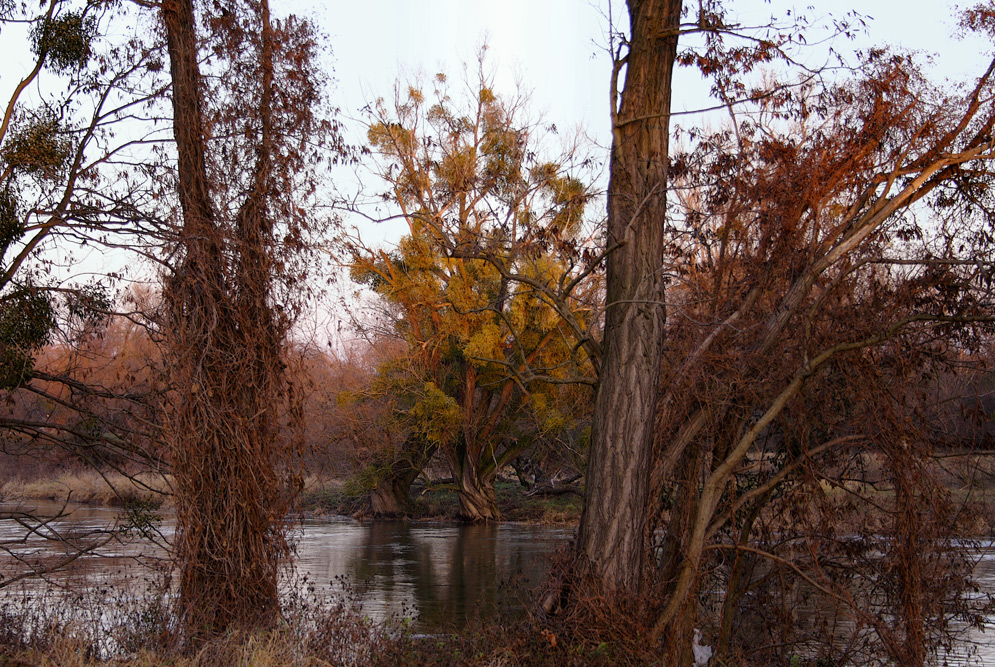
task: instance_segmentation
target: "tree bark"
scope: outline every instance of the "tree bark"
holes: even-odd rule
[[[437,447],[418,439],[409,439],[405,444],[401,457],[394,461],[387,476],[371,489],[369,511],[373,518],[395,518],[408,515],[411,509],[410,488],[421,472],[435,454]]]
[[[376,519],[386,519],[407,516],[410,511],[410,503],[409,490],[414,477],[405,475],[385,479],[370,491],[370,505],[369,514]]]
[[[470,466],[464,466],[461,477],[457,479],[458,485],[457,493],[459,504],[457,518],[461,521],[472,523],[495,521],[500,518],[500,512],[497,506],[493,476],[483,476],[476,474],[476,470]]]
[[[271,240],[271,224],[266,212],[271,161],[269,96],[273,87],[272,37],[266,0],[260,4],[262,43],[259,66],[264,98],[260,99],[261,130],[253,187],[239,212],[235,239],[220,221],[211,199],[206,163],[207,136],[204,119],[195,20],[192,0],[167,0],[161,5],[171,69],[179,196],[184,220],[177,241],[178,262],[164,289],[168,318],[165,328],[175,395],[165,433],[170,443],[176,492],[177,516],[176,556],[179,564],[179,611],[187,639],[193,642],[237,628],[269,625],[279,617],[277,578],[281,558],[287,551],[282,529],[286,494],[279,474],[283,446],[276,439],[277,420],[273,417],[281,393],[283,331],[271,307],[271,276],[267,245]],[[231,269],[229,244],[238,248],[237,268]]]
[[[619,63],[612,83],[613,139],[608,197],[608,245],[623,244],[608,259],[604,359],[595,401],[585,503],[578,536],[578,563],[607,588],[634,595],[639,590],[645,553],[644,536],[654,420],[665,337],[665,284],[663,272],[671,92],[682,0],[629,0],[631,41],[621,102],[616,115],[614,101]]]

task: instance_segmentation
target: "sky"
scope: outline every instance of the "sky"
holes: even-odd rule
[[[627,25],[623,0],[367,0],[360,2],[325,3],[314,0],[295,0],[284,8],[311,16],[327,35],[331,53],[328,61],[334,72],[334,87],[330,94],[355,138],[362,139],[361,108],[378,97],[390,97],[395,82],[422,75],[427,79],[441,70],[451,76],[460,74],[463,63],[472,62],[480,45],[486,40],[489,64],[495,69],[498,91],[512,92],[517,82],[531,91],[532,109],[563,130],[579,129],[604,148],[610,140],[608,95],[611,60],[607,52],[609,16],[613,15],[617,27]],[[950,37],[956,28],[956,15],[948,3],[910,0],[862,0],[859,11],[867,17],[867,28],[851,42],[837,42],[840,50],[888,44],[936,55],[933,75],[958,79],[982,71],[985,63],[983,52],[992,48],[979,39],[957,41]],[[772,15],[783,17],[786,11],[807,12],[817,26],[842,15],[857,2],[820,2],[817,10],[785,1],[746,0],[729,4],[744,24],[763,22]],[[673,106],[676,112],[708,107],[707,86],[689,69],[677,73]],[[396,224],[368,232],[368,238],[388,241],[402,228]],[[814,47],[804,55],[813,66],[825,62],[825,48]]]
[[[389,96],[398,78],[408,79],[421,73],[427,78],[440,71],[459,76],[463,62],[472,62],[481,43],[488,43],[488,61],[495,69],[498,91],[511,91],[517,81],[532,92],[532,109],[562,129],[581,128],[603,146],[610,136],[608,117],[608,80],[611,63],[606,51],[609,14],[623,27],[627,19],[623,0],[369,0],[342,2],[315,0],[271,0],[276,14],[293,12],[312,17],[327,36],[330,52],[326,60],[333,73],[332,102],[342,110],[342,118],[356,136],[362,137],[361,108],[379,96]],[[852,43],[849,48],[886,43],[936,54],[935,74],[957,78],[982,70],[985,51],[992,47],[980,40],[951,40],[956,21],[952,6],[942,0],[861,0],[860,11],[869,17],[867,32]],[[8,94],[19,78],[33,64],[16,30],[8,27],[0,39],[0,95]],[[729,0],[733,15],[740,14],[746,24],[797,9],[792,1]],[[674,94],[674,110],[698,109],[706,103],[707,89],[691,71],[679,72]],[[810,11],[800,5],[818,24],[828,18],[827,5],[839,17],[857,1],[831,0]],[[820,62],[819,48],[807,55],[812,65]]]
[[[328,93],[354,141],[363,140],[362,107],[380,96],[390,96],[395,82],[422,75],[427,79],[440,71],[459,77],[464,63],[472,62],[482,42],[488,43],[488,62],[494,69],[498,92],[513,92],[516,83],[531,91],[532,110],[563,130],[580,129],[604,148],[609,141],[608,100],[611,60],[606,50],[610,14],[623,28],[627,20],[623,0],[369,0],[338,2],[315,0],[271,0],[275,14],[294,12],[313,18],[327,36],[326,64],[333,72],[333,87]],[[868,17],[868,27],[851,42],[839,42],[841,50],[888,44],[935,54],[934,76],[958,79],[982,72],[990,45],[979,39],[957,41],[951,38],[957,23],[951,4],[918,0],[862,0],[859,11]],[[6,29],[0,40],[0,95],[7,94],[32,63],[15,30]],[[796,11],[794,3],[783,0],[729,0],[733,14],[748,24]],[[707,105],[707,87],[687,69],[676,77],[673,109],[686,112]],[[830,0],[811,10],[799,5],[818,24],[828,21],[828,6],[838,18],[857,2]],[[390,243],[398,238],[403,223],[366,228],[363,233],[366,241]],[[822,64],[826,49],[815,47],[805,56],[812,65]],[[693,122],[683,116],[681,124]]]
[[[298,0],[293,10],[312,16],[328,36],[336,86],[330,94],[348,124],[361,138],[361,108],[379,96],[389,97],[398,78],[407,79],[420,73],[427,78],[442,70],[451,76],[460,73],[462,63],[472,62],[481,43],[488,42],[488,62],[496,69],[497,91],[512,92],[517,82],[532,91],[532,109],[563,130],[579,128],[604,148],[610,141],[609,100],[610,57],[607,50],[610,15],[617,26],[628,26],[623,0],[366,0],[359,2],[323,3]],[[868,18],[866,31],[856,34],[853,42],[839,44],[840,51],[886,44],[936,55],[933,76],[959,79],[983,72],[991,45],[979,39],[959,41],[951,38],[956,29],[956,15],[948,3],[917,0],[862,0],[859,11]],[[786,12],[807,11],[816,25],[830,21],[829,11],[840,19],[855,3],[837,0],[799,4],[779,1],[745,0],[730,3],[735,13],[744,12],[742,24],[763,23],[772,15],[783,17]],[[675,111],[695,110],[708,105],[707,88],[692,71],[684,70],[675,79],[673,107]],[[365,241],[390,245],[404,232],[402,221],[361,228]],[[815,47],[805,56],[811,65],[823,64],[827,50]],[[818,5],[814,13],[805,6]],[[680,123],[693,122],[685,116]]]
[[[347,115],[356,113],[365,103],[390,91],[397,76],[421,71],[430,76],[437,71],[457,72],[461,62],[472,60],[479,44],[486,38],[490,60],[497,68],[499,85],[512,86],[517,76],[532,91],[537,110],[545,111],[550,121],[562,126],[584,125],[597,137],[608,136],[608,78],[611,64],[606,48],[609,14],[614,13],[616,22],[625,22],[624,2],[601,0],[374,0],[330,4],[300,2],[296,6],[313,17],[329,36],[337,85],[332,96]],[[957,42],[949,38],[957,22],[949,4],[912,0],[862,0],[859,11],[870,17],[867,33],[854,43],[860,46],[885,43],[937,54],[942,75],[958,76],[977,69],[984,44],[978,40]],[[735,12],[748,12],[744,24],[795,9],[794,3],[748,0],[730,3]],[[705,88],[687,76],[675,88],[675,109],[697,108]],[[818,23],[828,17],[824,7],[831,6],[839,17],[851,3],[837,0],[823,3],[813,16]]]

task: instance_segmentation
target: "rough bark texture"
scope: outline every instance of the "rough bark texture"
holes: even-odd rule
[[[457,492],[459,507],[457,518],[462,521],[476,523],[492,521],[500,519],[500,513],[497,506],[493,475],[485,474],[478,474],[476,468],[472,465],[465,465],[462,469],[462,475],[457,480],[458,487]]]
[[[392,463],[390,471],[370,492],[370,501],[369,512],[373,518],[393,518],[407,516],[411,510],[410,491],[411,486],[434,455],[437,447],[416,439],[412,439],[405,443],[402,456]]]
[[[413,479],[406,477],[393,477],[380,483],[370,491],[370,499],[369,514],[374,518],[394,518],[406,516],[409,512],[410,506],[409,489]]]
[[[621,247],[609,256],[607,270],[607,300],[604,360],[595,402],[585,504],[578,537],[579,563],[608,588],[636,593],[641,578],[644,555],[644,535],[654,419],[663,349],[665,319],[663,261],[672,72],[675,60],[681,7],[680,0],[629,0],[631,39],[621,103],[614,121],[608,204],[608,244],[621,243]]]
[[[261,124],[253,182],[233,225],[223,225],[212,203],[205,156],[208,138],[204,123],[195,21],[192,0],[167,0],[162,6],[173,85],[174,132],[178,157],[178,187],[183,219],[177,242],[178,262],[163,291],[169,312],[165,327],[173,386],[177,391],[165,428],[172,456],[177,508],[176,554],[180,568],[178,606],[189,640],[276,621],[279,610],[277,575],[280,561],[287,551],[282,528],[286,502],[279,471],[282,450],[277,437],[275,412],[281,389],[283,366],[280,356],[284,329],[271,307],[271,264],[267,248],[271,240],[271,223],[266,212],[271,165],[270,96],[273,72],[268,4],[261,2],[262,44],[259,67],[262,96],[257,102]]]

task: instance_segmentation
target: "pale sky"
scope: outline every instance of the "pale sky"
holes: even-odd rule
[[[533,91],[536,108],[561,127],[584,125],[597,137],[608,136],[608,76],[611,64],[605,49],[610,6],[617,20],[625,21],[624,1],[592,0],[379,0],[328,4],[298,0],[297,6],[314,17],[330,37],[338,86],[332,96],[349,116],[374,97],[389,94],[399,73],[457,72],[461,61],[472,60],[477,47],[486,36],[490,60],[499,70],[499,83],[510,87],[517,76]],[[938,54],[938,68],[944,75],[959,76],[979,70],[979,50],[991,47],[980,40],[958,42],[949,39],[956,22],[948,3],[923,0],[865,0],[859,3],[829,2],[798,4],[804,12],[806,4],[818,5],[820,14],[809,14],[824,21],[830,12],[841,17],[848,7],[859,6],[860,12],[873,18],[868,27],[869,36],[858,39],[855,44],[887,43]],[[750,11],[744,23],[782,13],[795,3],[750,0],[730,3],[735,12]],[[697,108],[706,89],[686,78],[675,89],[675,109]],[[854,48],[841,41],[840,50]],[[813,48],[813,65],[819,59]]]
[[[334,68],[335,87],[329,92],[333,103],[339,106],[354,142],[363,138],[360,109],[378,96],[390,97],[397,77],[408,78],[421,73],[428,78],[440,71],[459,77],[462,62],[472,62],[482,41],[488,41],[488,62],[496,69],[498,93],[512,91],[516,80],[532,92],[532,110],[565,131],[579,127],[604,147],[608,141],[608,79],[611,61],[606,51],[609,12],[624,26],[627,21],[622,0],[382,0],[323,2],[319,0],[272,0],[275,14],[297,12],[314,18],[328,36],[331,53],[327,63]],[[992,45],[978,39],[959,41],[950,38],[956,22],[950,3],[921,0],[865,0],[859,4],[860,12],[872,18],[865,34],[852,43],[838,42],[841,52],[877,44],[891,44],[936,54],[935,75],[958,79],[981,73]],[[32,63],[17,29],[6,28],[0,38],[0,95],[7,94]],[[707,104],[707,87],[686,69],[675,82],[674,111],[696,109]],[[771,15],[781,16],[795,4],[789,1],[729,0],[734,13],[749,12],[740,22],[762,22]],[[818,4],[818,14],[809,13],[817,24],[826,22],[828,11],[839,17],[856,3],[825,1],[798,4],[804,12],[807,4]],[[363,232],[368,241],[397,238],[399,224]],[[825,52],[815,48],[806,58],[809,64],[820,65]],[[685,116],[678,121],[686,125],[693,122]]]
[[[606,50],[609,13],[613,13],[617,25],[628,26],[624,0],[368,0],[361,2],[324,3],[319,0],[293,0],[288,8],[314,18],[329,38],[336,85],[330,96],[341,109],[354,140],[362,141],[362,132],[360,108],[380,95],[389,99],[398,76],[405,80],[421,73],[428,79],[438,71],[459,76],[462,62],[472,62],[479,45],[487,39],[489,64],[496,70],[498,91],[511,92],[517,80],[532,93],[532,110],[563,130],[581,129],[603,147],[610,141],[608,91],[611,62]],[[864,0],[859,11],[869,17],[867,31],[852,42],[838,40],[836,48],[845,53],[877,44],[891,44],[937,54],[935,74],[957,78],[983,71],[985,59],[980,51],[992,48],[982,40],[956,41],[950,38],[957,21],[947,3],[918,0]],[[673,105],[675,111],[695,110],[709,105],[708,88],[692,70],[678,70]],[[743,24],[764,23],[773,15],[783,17],[786,10],[794,12],[795,2],[749,0],[729,3]],[[842,19],[847,8],[858,3],[826,2],[797,4],[804,13],[807,4],[818,4],[818,13],[808,12],[815,25],[827,23],[831,15]],[[364,239],[374,242],[398,237],[404,226],[397,222],[364,232]],[[802,56],[815,67],[825,62],[826,48],[813,47]],[[686,126],[696,121],[685,116],[677,121]],[[808,41],[815,41],[820,33],[813,29]]]
[[[458,75],[462,62],[472,61],[478,46],[486,39],[489,45],[489,60],[498,72],[498,88],[510,89],[517,79],[533,92],[534,109],[562,128],[582,126],[603,142],[608,135],[608,75],[611,63],[604,49],[610,9],[622,24],[626,21],[623,0],[368,0],[341,2],[314,0],[272,0],[276,13],[297,12],[314,18],[329,37],[336,85],[330,95],[347,118],[360,116],[359,109],[375,97],[389,95],[396,78],[422,73],[429,77],[441,70]],[[889,43],[937,54],[937,73],[957,78],[980,71],[984,59],[978,52],[992,48],[982,40],[956,41],[950,38],[955,22],[951,2],[920,0],[864,0],[860,2],[824,1],[797,4],[804,11],[807,4],[818,5],[815,22],[824,21],[830,11],[840,17],[850,6],[873,18],[868,27],[869,36],[858,39],[855,44]],[[32,63],[18,28],[8,26],[0,37],[0,95],[7,93]],[[729,0],[734,14],[747,12],[744,23],[783,13],[797,3],[783,0]],[[700,107],[705,89],[686,71],[675,89],[674,110]],[[841,41],[841,51],[854,48]]]

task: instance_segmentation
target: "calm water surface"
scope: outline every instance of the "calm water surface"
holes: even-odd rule
[[[416,618],[416,627],[423,631],[462,626],[476,618],[491,618],[500,613],[518,614],[548,569],[549,555],[572,536],[574,529],[516,524],[467,526],[454,524],[395,522],[363,523],[344,517],[305,520],[290,536],[296,554],[294,570],[285,573],[286,585],[311,585],[317,594],[347,593],[370,618]],[[166,553],[137,535],[122,542],[112,542],[72,563],[67,569],[43,580],[31,579],[17,585],[17,590],[30,594],[61,587],[85,586],[125,589],[141,594],[154,580],[155,565]],[[0,520],[0,542],[25,558],[43,556],[52,563],[66,554],[39,536],[17,544],[25,530],[13,520]],[[77,507],[68,517],[51,523],[51,530],[78,535],[112,526],[119,512],[105,508]],[[0,573],[7,577],[16,569],[7,557],[0,555]],[[163,538],[170,539],[174,526],[166,519],[159,528]],[[59,506],[35,507],[41,511],[57,511]],[[0,511],[12,509],[0,505]]]
[[[524,600],[541,581],[547,569],[551,552],[570,538],[573,529],[510,524],[468,526],[398,522],[358,523],[348,518],[306,521],[297,534],[297,570],[319,585],[335,583],[344,577],[361,601],[364,611],[376,617],[409,617],[417,614],[419,625],[425,630],[452,625],[461,626],[475,617],[490,618],[500,611],[511,612],[522,609]]]
[[[364,613],[374,618],[415,618],[416,631],[431,632],[454,626],[459,628],[475,618],[492,618],[498,613],[518,614],[546,573],[551,553],[570,539],[573,528],[510,524],[471,526],[401,522],[361,523],[345,517],[306,520],[291,534],[296,553],[296,568],[286,576],[287,586],[313,586],[318,595],[343,591],[343,584]],[[152,577],[155,562],[165,554],[137,535],[123,542],[112,542],[74,562],[67,570],[44,581],[27,580],[13,588],[24,595],[81,584],[140,595]],[[970,631],[954,655],[946,656],[947,665],[995,665],[995,617],[987,619],[986,632]],[[0,520],[0,541],[22,556],[43,556],[53,560],[65,555],[52,548],[52,543],[37,537],[15,544],[25,531],[12,520]],[[119,514],[114,510],[82,507],[51,526],[55,531],[81,533],[111,526]],[[975,576],[983,592],[995,591],[995,542],[981,545]],[[13,570],[9,557],[0,556],[0,573],[8,577]],[[167,519],[160,528],[165,539],[171,537],[172,525]]]

